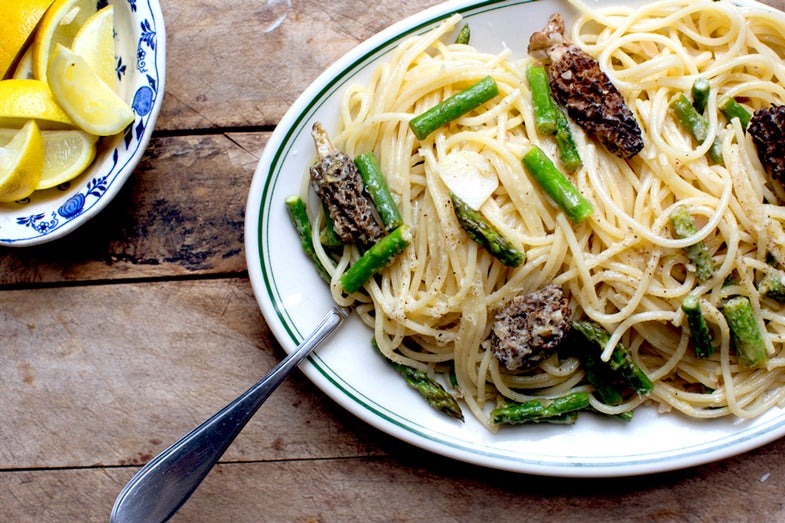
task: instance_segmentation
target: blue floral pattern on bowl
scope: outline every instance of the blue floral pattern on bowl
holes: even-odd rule
[[[146,149],[162,103],[165,74],[165,29],[159,3],[155,0],[98,0],[96,4],[98,9],[110,4],[115,8],[116,58],[115,68],[121,96],[129,102],[135,113],[135,120],[118,136],[103,138],[99,143],[99,151],[91,167],[79,177],[56,188],[35,192],[28,198],[9,204],[0,204],[0,245],[24,246],[42,243],[61,237],[75,229],[91,218],[108,204],[134,170]]]

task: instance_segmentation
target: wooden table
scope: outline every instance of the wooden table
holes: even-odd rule
[[[393,2],[335,0],[324,1],[164,0],[168,53],[166,96],[157,129],[141,164],[120,194],[100,215],[66,239],[27,249],[0,248],[0,331],[3,337],[0,352],[0,520],[12,522],[105,522],[119,490],[144,463],[252,384],[284,356],[261,316],[247,276],[243,242],[244,208],[251,179],[262,150],[285,110],[316,76],[343,53],[397,20],[439,2],[432,0]],[[642,477],[586,480],[539,477],[498,471],[453,461],[405,444],[369,426],[337,406],[298,371],[268,401],[173,521],[187,522],[490,521],[769,521],[785,519],[785,439],[719,463]]]

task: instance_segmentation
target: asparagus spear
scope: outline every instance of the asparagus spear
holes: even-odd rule
[[[579,223],[593,213],[593,208],[590,202],[584,198],[574,185],[559,171],[543,151],[535,145],[530,148],[523,156],[522,161],[525,168],[535,179],[543,189],[567,215],[574,223]]]
[[[692,340],[695,347],[695,354],[697,358],[704,359],[708,358],[714,353],[716,349],[712,343],[709,330],[702,313],[699,299],[694,295],[690,294],[682,300],[681,308],[684,312],[687,319]]]
[[[455,389],[459,388],[458,387],[458,384],[457,377],[454,366],[450,370],[449,375],[449,382],[451,386]]]
[[[419,392],[425,399],[428,404],[447,415],[462,421],[465,420],[461,409],[455,398],[448,392],[436,381],[429,377],[425,372],[393,361],[385,358],[388,362],[405,380],[408,385]],[[376,340],[372,338],[372,346],[380,353]]]
[[[290,219],[298,234],[303,249],[309,257],[313,260],[315,267],[322,278],[329,283],[331,280],[330,276],[315,253],[311,237],[312,229],[307,214],[307,210],[305,204],[299,196],[292,195],[285,198],[285,204],[289,212]]]
[[[554,134],[557,130],[557,108],[551,94],[546,69],[541,65],[537,64],[528,66],[526,73],[532,97],[533,106],[535,117],[535,126],[538,131],[545,134]]]
[[[581,356],[587,380],[595,388],[595,394],[601,402],[607,405],[617,405],[622,403],[624,399],[622,391],[628,389],[614,374],[611,370],[600,358],[599,354],[587,353]]]
[[[391,231],[404,223],[396,203],[381,172],[373,152],[368,152],[357,157],[354,161],[364,183],[366,189],[370,195],[386,229]]]
[[[697,141],[702,142],[706,140],[709,126],[708,122],[695,108],[682,92],[672,98],[669,105],[674,112],[682,126],[686,128]],[[721,150],[721,144],[718,138],[715,139],[707,154],[714,163],[721,165],[723,162]]]
[[[569,172],[574,172],[582,166],[582,162],[573,138],[567,117],[563,111],[557,107],[556,111],[557,127],[555,135],[555,139],[559,153],[560,160],[565,169]]]
[[[549,85],[547,73],[543,65],[532,65],[527,68],[527,77],[530,87],[535,115],[535,125],[538,131],[547,134],[554,134],[561,162],[569,173],[579,169],[582,164],[580,157],[573,139],[567,118],[563,111],[559,108],[552,96]]]
[[[495,424],[520,424],[530,422],[543,422],[570,423],[577,419],[575,415],[567,416],[571,413],[577,414],[577,411],[590,407],[589,396],[586,392],[575,392],[550,400],[533,399],[523,403],[512,403],[492,410],[491,416]]]
[[[775,271],[777,272],[768,273],[762,278],[757,287],[760,293],[777,301],[781,302],[785,302],[785,274],[781,271]]]
[[[696,268],[696,273],[699,281],[704,282],[711,278],[714,272],[714,262],[704,242],[700,241],[684,248],[690,262],[694,264]],[[697,227],[693,218],[684,205],[679,205],[670,216],[670,221],[675,233],[678,238],[686,238],[697,233]]]
[[[630,389],[637,393],[647,395],[653,388],[653,384],[646,374],[634,361],[628,349],[621,343],[617,344],[608,362],[602,362],[599,356],[610,338],[607,331],[599,325],[590,321],[576,321],[571,324],[574,331],[581,334],[584,339],[590,343],[591,347],[580,352],[580,356],[586,368],[587,379],[596,389],[602,402],[613,405],[620,403],[624,391]]]
[[[325,246],[329,248],[336,249],[342,247],[344,243],[335,231],[332,219],[330,216],[328,207],[322,202],[325,224],[323,229],[320,234],[320,242]]]
[[[559,425],[572,425],[576,423],[578,419],[579,415],[579,411],[572,411],[553,416],[533,419],[527,422],[536,424],[543,423]]]
[[[723,307],[722,311],[727,321],[740,364],[748,368],[764,366],[768,360],[768,356],[760,329],[749,299],[744,296],[737,296],[726,301]]]
[[[730,120],[734,118],[739,118],[741,124],[743,129],[746,129],[751,119],[752,115],[744,107],[731,97],[725,97],[720,101],[719,106],[720,109],[726,117]]]
[[[455,43],[460,44],[468,45],[470,41],[470,28],[468,24],[462,27],[456,39]]]
[[[463,228],[471,239],[484,248],[506,266],[515,267],[519,266],[525,259],[525,254],[514,246],[487,222],[479,212],[475,211],[454,194],[450,193],[455,214]]]
[[[683,126],[688,129],[694,138],[699,141],[703,141],[707,138],[708,123],[705,119],[693,106],[683,93],[679,93],[671,99],[669,106],[674,112]]]
[[[705,110],[710,92],[710,84],[708,80],[702,77],[696,79],[693,84],[691,90],[692,100],[692,105],[698,113],[702,114]]]
[[[340,281],[343,288],[349,295],[358,290],[379,271],[390,263],[393,259],[404,251],[411,241],[412,237],[408,226],[404,224],[400,226],[387,235],[383,237],[370,247],[341,277]]]
[[[434,131],[440,127],[476,108],[495,97],[498,93],[498,87],[493,77],[487,76],[478,82],[446,99],[440,103],[410,120],[409,125],[417,138],[423,140]]]

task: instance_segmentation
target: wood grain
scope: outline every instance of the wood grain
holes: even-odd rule
[[[391,24],[441,2],[437,0],[382,2],[363,0],[332,0],[328,3],[309,0],[293,2],[248,2],[243,0],[194,2],[163,1],[162,7],[167,25],[167,61],[178,66],[167,68],[167,83],[162,112],[157,128],[162,130],[274,126],[294,101],[316,77],[342,55]],[[785,8],[784,0],[763,0],[768,4],[781,9]]]
[[[120,488],[144,462],[232,398],[282,356],[260,316],[247,281],[241,278],[192,280],[61,287],[3,292],[5,303],[18,320],[7,319],[1,378],[7,400],[0,407],[0,510],[6,521],[103,521]],[[574,520],[577,511],[590,521],[710,521],[733,513],[733,521],[762,521],[785,517],[783,503],[772,503],[785,485],[785,441],[778,441],[740,457],[682,471],[634,478],[583,480],[536,477],[480,468],[437,456],[396,440],[359,421],[333,403],[297,372],[263,407],[175,521],[191,522],[294,521],[461,521],[465,512],[482,520],[513,520],[510,516],[525,513],[529,521]]]
[[[240,274],[246,269],[243,243],[245,209],[249,187],[262,150],[268,138],[269,133],[223,133],[215,134],[153,138],[139,166],[116,198],[95,218],[67,237],[39,246],[23,249],[0,246],[0,284],[32,284],[208,274]]]
[[[15,400],[0,403],[0,469],[136,465],[144,463],[258,380],[284,356],[265,324],[246,279],[220,278],[206,280],[63,287],[3,292],[4,303],[15,315],[4,322],[4,363],[0,370],[5,396]],[[337,408],[299,374],[273,395],[225,456],[227,460],[324,459],[368,454],[363,441],[369,434],[354,432],[349,419],[336,426],[330,415]],[[35,438],[15,438],[15,434],[29,434]]]
[[[167,61],[178,65],[167,69],[167,88],[158,129],[179,129],[274,126],[306,87],[333,62],[363,41],[395,22],[439,2],[435,0],[389,2],[337,0],[322,2],[311,0],[292,2],[251,2],[240,0],[230,1],[162,2],[165,20],[177,21],[167,24]]]
[[[398,443],[391,443],[391,455],[325,460],[321,459],[223,463],[213,470],[199,489],[172,521],[180,523],[214,522],[218,523],[291,522],[399,522],[418,521],[463,522],[467,521],[592,522],[624,521],[629,522],[746,522],[783,521],[785,509],[779,499],[785,483],[781,470],[770,463],[782,461],[785,444],[778,442],[743,456],[705,467],[641,477],[588,480],[540,477],[494,471],[448,460]],[[132,474],[133,469],[90,467],[43,471],[39,470],[8,471],[0,474],[0,509],[6,521],[45,523],[68,521],[105,522],[115,496]]]
[[[167,87],[157,131],[139,167],[119,195],[100,215],[63,240],[25,249],[0,247],[0,383],[0,522],[106,522],[117,493],[142,464],[244,390],[280,360],[284,354],[263,319],[247,278],[243,238],[246,198],[262,150],[283,114],[313,79],[345,52],[397,20],[440,2],[436,0],[385,2],[338,0],[330,1],[162,0],[167,29]],[[173,522],[232,522],[543,521],[607,522],[785,521],[785,440],[779,440],[736,457],[680,471],[636,477],[589,480],[539,477],[487,469],[454,461],[408,445],[356,419],[296,372],[273,394]],[[782,10],[785,0],[766,0]]]

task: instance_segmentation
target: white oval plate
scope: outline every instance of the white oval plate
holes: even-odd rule
[[[10,246],[29,246],[43,243],[65,236],[92,218],[114,198],[138,164],[149,142],[163,99],[165,79],[165,58],[166,38],[163,17],[158,0],[96,0],[96,5],[100,8],[108,4],[114,5],[116,56],[115,68],[119,82],[119,94],[134,109],[135,119],[122,134],[101,139],[95,160],[90,167],[76,178],[55,188],[35,192],[28,198],[14,203],[0,203],[0,244]]]
[[[468,415],[465,423],[456,422],[428,407],[370,347],[371,331],[356,318],[352,318],[301,367],[307,376],[330,397],[363,420],[393,436],[430,451],[475,464],[512,471],[556,476],[603,477],[641,474],[681,468],[714,461],[755,448],[785,434],[785,413],[776,409],[751,422],[734,419],[699,421],[676,414],[659,415],[654,408],[639,408],[629,423],[586,414],[573,426],[544,425],[505,427],[493,435]],[[293,105],[276,129],[261,158],[252,183],[247,206],[245,238],[249,274],[258,303],[272,331],[287,352],[291,352],[315,326],[332,304],[329,292],[301,248],[284,205],[285,197],[298,192],[314,153],[310,131],[313,121],[321,121],[329,131],[337,128],[339,98],[348,84],[365,81],[373,65],[384,59],[401,38],[424,31],[457,11],[471,24],[471,44],[486,52],[500,52],[505,46],[522,56],[532,31],[540,29],[551,12],[564,12],[569,23],[575,12],[565,0],[447,2],[398,23],[357,47],[322,74]],[[610,5],[615,0],[595,0],[592,5]]]

